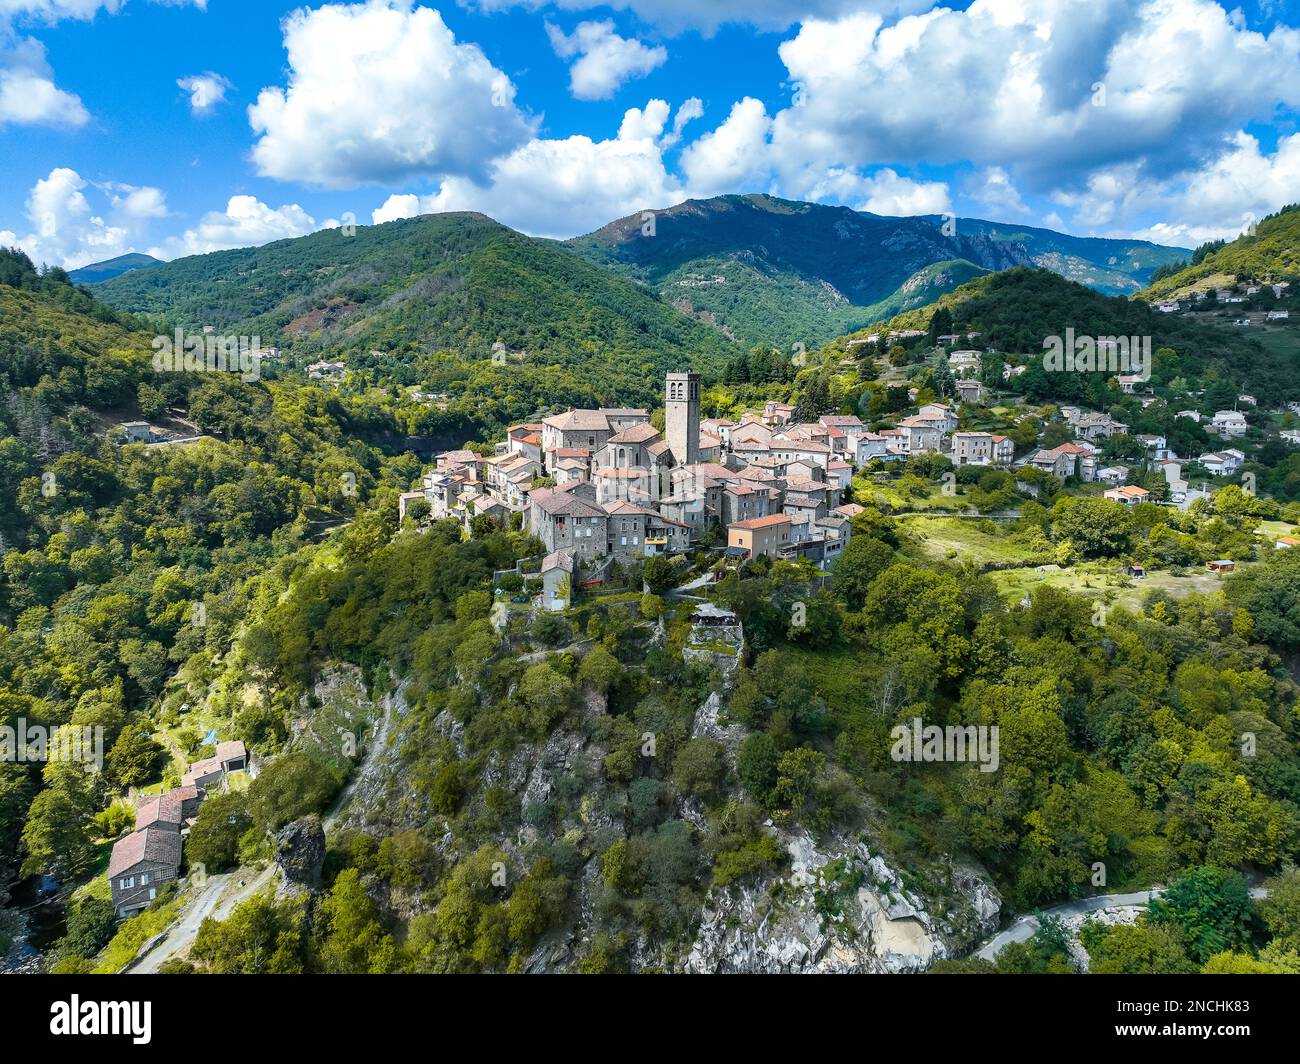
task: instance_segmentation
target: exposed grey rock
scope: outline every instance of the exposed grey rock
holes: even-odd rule
[[[729,760],[733,761],[747,733],[741,725],[725,725],[721,723],[722,696],[716,691],[711,693],[707,699],[696,712],[692,728],[692,738],[704,737],[714,740],[722,744],[727,752]]]
[[[319,887],[326,847],[324,831],[320,819],[313,814],[291,822],[281,829],[276,838],[276,860],[287,881],[311,888]]]
[[[783,878],[767,878],[710,892],[694,944],[681,968],[686,972],[733,973],[914,973],[957,953],[995,926],[1001,900],[992,886],[972,869],[948,867],[947,898],[923,898],[903,884],[902,877],[860,839],[840,839],[820,846],[809,834],[790,835],[768,826],[790,853],[791,871]]]

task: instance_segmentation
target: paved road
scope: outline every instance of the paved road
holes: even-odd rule
[[[1154,888],[1147,891],[1096,896],[1072,900],[1042,911],[1041,915],[1060,918],[1082,914],[1112,907],[1138,906],[1143,907],[1149,905],[1150,901],[1164,893],[1164,888]],[[992,938],[975,954],[978,958],[992,961],[1005,946],[1013,942],[1023,942],[1029,939],[1041,925],[1036,915],[1027,915],[1019,918],[1009,927]],[[1267,896],[1267,889],[1260,887],[1252,887],[1249,892],[1251,897],[1257,899]]]

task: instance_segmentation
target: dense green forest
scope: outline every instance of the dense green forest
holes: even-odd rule
[[[1215,278],[1220,285],[1224,280],[1289,281],[1293,284],[1300,283],[1300,204],[1292,204],[1256,223],[1253,230],[1228,243],[1220,242],[1199,248],[1184,268],[1158,277],[1142,294],[1142,298],[1154,302],[1192,290],[1203,289]]]
[[[1099,628],[1085,600],[1043,588],[1026,610],[1007,610],[986,578],[952,566],[919,562],[897,523],[870,509],[836,573],[836,593],[812,592],[800,566],[756,564],[720,585],[717,600],[742,615],[751,652],[724,711],[747,734],[733,765],[717,741],[690,737],[690,718],[717,679],[681,661],[678,623],[661,646],[646,641],[657,605],[616,605],[505,636],[489,625],[488,574],[524,545],[499,532],[468,543],[449,525],[378,541],[341,568],[282,566],[270,576],[243,640],[245,669],[275,691],[301,692],[324,663],[341,660],[406,678],[411,706],[399,743],[411,794],[377,814],[385,829],[331,835],[325,894],[308,921],[302,900],[250,900],[225,923],[204,925],[190,960],[175,971],[485,971],[518,968],[545,934],[573,921],[587,870],[598,876],[590,901],[593,934],[576,966],[583,971],[629,970],[637,956],[679,956],[707,890],[779,871],[786,856],[760,828],[763,820],[816,833],[863,829],[923,881],[952,853],[980,860],[1017,910],[1089,892],[1100,861],[1108,890],[1201,876],[1230,896],[1219,869],[1280,869],[1300,848],[1297,686],[1282,664],[1300,652],[1300,553],[1283,552],[1213,595],[1153,596],[1138,614],[1116,609]],[[1295,873],[1286,873],[1261,918],[1240,907],[1212,934],[1216,911],[1172,898],[1143,933],[1161,947],[1159,965],[1118,939],[1097,954],[1107,971],[1218,970],[1226,965],[1297,966]],[[1089,510],[1067,499],[1026,516],[1017,534],[1044,536],[1077,549],[1141,557],[1175,537],[1248,537],[1252,504],[1203,509],[1177,522],[1151,507],[1133,515],[1099,501]],[[918,714],[935,721],[999,726],[1002,769],[986,775],[974,765],[900,763],[889,756],[891,727]],[[289,757],[277,778],[258,777],[238,829],[255,833],[326,804],[334,786],[297,787],[324,769]],[[576,735],[593,751],[548,798],[520,798],[498,772],[524,749]],[[1000,962],[1000,970],[1061,970],[1045,934]],[[374,884],[415,914],[397,928],[374,901]],[[674,814],[683,800],[701,803],[704,828]],[[273,821],[257,811],[262,791],[280,794]],[[580,623],[592,642],[579,653],[567,647]],[[491,868],[508,868],[508,889],[492,888]],[[790,624],[793,602],[807,603],[806,624]],[[655,756],[644,757],[645,734],[657,736]],[[521,661],[518,638],[541,652]]]
[[[169,972],[396,972],[677,970],[684,962],[709,899],[724,890],[780,890],[791,857],[769,828],[822,841],[867,838],[921,896],[951,900],[953,861],[978,864],[1013,912],[1095,892],[1100,864],[1108,891],[1171,883],[1169,897],[1132,930],[1087,928],[1083,935],[1099,971],[1295,970],[1300,964],[1295,860],[1300,850],[1300,553],[1260,545],[1255,527],[1283,515],[1277,502],[1229,487],[1181,512],[1146,504],[1130,510],[1038,477],[1038,501],[1025,501],[1010,473],[976,470],[958,480],[971,499],[1020,507],[1001,540],[1056,563],[1197,567],[1213,557],[1254,562],[1209,592],[1152,592],[1098,615],[1092,600],[1043,585],[1012,606],[980,566],[935,558],[899,516],[867,504],[825,590],[810,564],[751,560],[713,586],[710,597],[742,619],[746,646],[731,682],[688,649],[690,619],[667,594],[704,556],[633,564],[616,577],[625,594],[593,595],[565,614],[494,624],[494,575],[541,551],[527,535],[480,521],[468,537],[455,522],[399,526],[396,497],[423,469],[399,444],[414,430],[501,423],[528,404],[594,393],[622,399],[617,382],[576,382],[576,367],[504,367],[438,352],[412,360],[424,388],[465,381],[490,409],[417,414],[390,364],[377,362],[333,389],[289,375],[244,383],[235,375],[154,373],[147,332],[14,252],[2,255],[0,486],[6,496],[0,590],[0,708],[5,720],[106,729],[105,771],[0,763],[0,835],[8,868],[92,882],[112,841],[130,826],[129,788],[162,784],[202,749],[202,726],[245,741],[263,766],[249,787],[205,802],[186,855],[212,871],[271,859],[276,833],[297,817],[328,812],[356,766],[356,751],[338,752],[334,696],[342,675],[360,678],[348,712],[400,691],[385,789],[354,800],[356,817],[330,829],[320,892],[257,896],[201,928],[188,959],[168,962]],[[938,311],[1019,351],[1040,328],[1157,326],[1188,377],[1212,387],[1216,372],[1267,385],[1284,367],[1248,343],[1173,321],[1033,269],[983,277],[896,325],[927,328]],[[848,349],[833,344],[804,367],[762,346],[721,360],[708,403],[748,390],[796,400],[802,415],[875,409],[907,395],[838,365]],[[77,899],[54,959],[58,971],[115,971],[176,915],[177,898],[166,891],[149,911],[116,927],[93,892]],[[891,756],[893,727],[913,719],[1000,729],[1000,765],[900,762]],[[210,440],[160,451],[119,444],[106,428],[144,413],[185,417]],[[995,971],[1065,971],[1063,936],[1052,923],[996,964]],[[840,919],[863,873],[840,863],[818,905]],[[711,700],[732,746],[694,726]],[[1268,899],[1242,901],[1240,873],[1270,883]],[[902,478],[937,477],[919,455]],[[1031,443],[1041,425],[1031,418],[1014,430]],[[538,765],[563,765],[538,788]]]
[[[403,363],[445,350],[464,364],[490,360],[496,348],[527,369],[562,368],[576,380],[594,377],[606,388],[645,394],[646,380],[689,364],[705,372],[718,364],[730,346],[721,335],[674,310],[649,290],[595,267],[561,245],[525,237],[478,214],[445,214],[344,229],[333,229],[264,246],[195,256],[120,275],[95,287],[97,296],[117,308],[154,317],[166,328],[212,326],[220,332],[260,337],[264,346],[288,348],[299,365],[325,352],[357,362]]]
[[[52,272],[40,279],[22,254],[4,252],[0,267],[22,287],[0,285],[0,485],[6,501],[0,519],[0,704],[6,724],[104,726],[108,757],[102,776],[8,761],[0,765],[0,862],[65,876],[83,874],[93,863],[104,811],[119,790],[149,782],[164,753],[150,737],[161,715],[176,709],[158,700],[176,670],[208,670],[243,622],[250,584],[278,559],[292,556],[329,527],[358,516],[359,503],[407,485],[419,468],[411,457],[390,458],[359,440],[346,403],[317,389],[246,383],[219,374],[154,374],[146,334],[128,330],[114,315]],[[106,423],[160,404],[181,407],[209,439],[197,445],[151,451],[110,441]],[[353,524],[359,536],[380,510]]]

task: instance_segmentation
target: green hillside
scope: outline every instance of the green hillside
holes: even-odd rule
[[[1014,243],[1024,247],[1034,264],[1109,295],[1131,294],[1139,290],[1159,267],[1186,261],[1191,252],[1187,249],[1162,246],[1146,241],[1074,236],[1036,227],[962,218],[958,223],[960,229],[999,241]]]
[[[946,235],[943,217],[885,217],[841,207],[784,200],[765,195],[732,195],[685,202],[655,213],[651,236],[644,212],[631,215],[569,242],[587,258],[655,287],[668,301],[745,343],[821,344],[842,333],[927,302],[981,272],[1035,263],[1109,293],[1135,292],[1158,264],[1183,259],[1188,252],[1140,242],[1073,237],[1045,230],[960,218],[955,235]]]
[[[1159,314],[1143,301],[1107,296],[1046,271],[1023,267],[979,277],[940,297],[934,304],[895,316],[869,332],[929,330],[931,319],[941,308],[950,315],[952,332],[978,332],[977,346],[1019,356],[1029,367],[1015,387],[1036,396],[1078,399],[1085,394],[1080,374],[1045,374],[1041,367],[1044,337],[1061,336],[1071,327],[1077,336],[1150,336],[1155,362],[1152,380],[1157,389],[1178,377],[1189,382],[1222,380],[1229,403],[1239,389],[1280,399],[1300,397],[1300,366],[1294,353],[1264,345],[1240,331],[1219,328],[1178,315]],[[850,341],[868,335],[864,330],[835,342],[833,348],[851,351]]]
[[[1201,254],[1200,260],[1179,271],[1154,282],[1140,294],[1147,301],[1158,301],[1225,283],[1230,284],[1239,278],[1261,281],[1300,281],[1300,204],[1293,204],[1259,222],[1254,234],[1244,235],[1225,245]]]
[[[922,268],[886,299],[868,308],[869,320],[879,321],[913,309],[928,305],[946,293],[975,278],[988,273],[987,269],[965,260],[953,260],[933,264]]]
[[[260,336],[264,345],[286,346],[299,361],[320,353],[345,356],[356,366],[377,358],[399,362],[443,350],[465,363],[488,360],[498,342],[522,365],[583,370],[595,363],[606,389],[634,398],[645,392],[645,380],[689,363],[707,372],[719,364],[731,345],[715,331],[674,310],[652,292],[590,264],[561,245],[528,238],[477,214],[446,214],[360,227],[349,237],[339,228],[267,245],[180,259],[156,268],[124,274],[97,286],[96,294],[114,306],[152,316],[167,325]]]

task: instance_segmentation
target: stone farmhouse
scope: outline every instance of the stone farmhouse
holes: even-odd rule
[[[163,885],[179,878],[182,861],[183,838],[193,823],[205,794],[225,786],[228,774],[248,768],[247,751],[242,741],[219,742],[212,757],[190,764],[180,786],[162,794],[142,797],[136,803],[134,831],[114,844],[107,872],[112,903],[118,918],[130,917],[147,908]]]

